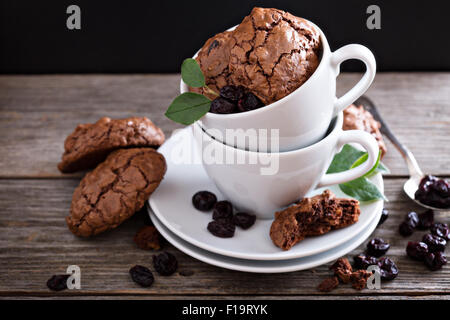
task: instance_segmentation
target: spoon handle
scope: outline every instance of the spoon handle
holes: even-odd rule
[[[361,96],[355,103],[355,105],[363,105],[365,109],[369,111],[373,115],[374,119],[378,121],[381,125],[380,131],[391,141],[403,157],[407,164],[409,173],[411,177],[420,178],[424,175],[411,151],[404,145],[400,142],[390,129],[379,113],[374,103],[367,96]]]

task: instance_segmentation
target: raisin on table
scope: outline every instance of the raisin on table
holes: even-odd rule
[[[394,262],[390,258],[384,257],[379,260],[378,265],[380,269],[380,275],[382,280],[391,280],[395,279],[398,275],[399,271],[398,268]]]
[[[420,242],[408,242],[406,250],[408,256],[414,260],[423,261],[423,260],[425,256],[429,251],[428,246],[426,243]]]
[[[154,278],[152,272],[147,268],[143,266],[139,265],[136,265],[130,269],[129,272],[133,281],[143,287],[149,287],[153,284],[154,280]]]
[[[367,269],[369,266],[378,264],[378,259],[372,256],[362,253],[354,257],[354,265],[355,269]]]
[[[166,276],[172,275],[176,271],[178,267],[178,263],[176,257],[173,255],[167,252],[163,252],[162,254],[156,255],[153,256],[153,262],[155,270],[161,275]]]
[[[445,239],[446,240],[450,240],[449,235],[450,231],[448,225],[444,223],[434,223],[430,228],[431,233],[435,235]]]
[[[441,252],[437,252],[433,253],[430,252],[425,255],[424,260],[426,265],[431,271],[435,271],[441,269],[443,265],[447,264],[447,259],[445,255]]]
[[[438,236],[431,234],[427,234],[423,237],[422,241],[427,244],[430,253],[431,252],[435,252],[439,251],[441,252],[445,251],[446,244],[446,240]]]
[[[389,215],[389,211],[385,208],[383,208],[381,216],[377,226],[380,226],[381,225],[388,219]]]
[[[430,209],[420,214],[419,215],[419,221],[418,228],[422,230],[426,230],[430,228],[434,223],[434,214],[433,210]]]
[[[379,238],[373,238],[367,245],[367,253],[372,256],[377,257],[379,257],[383,255],[388,251],[390,247],[389,243],[385,242],[383,239]]]
[[[60,291],[66,289],[67,289],[67,279],[68,279],[70,275],[68,274],[62,274],[60,275],[53,275],[47,282],[47,287],[51,290],[56,291]]]

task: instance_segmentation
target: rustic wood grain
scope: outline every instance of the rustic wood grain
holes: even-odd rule
[[[0,144],[2,148],[0,159],[0,177],[64,177],[55,169],[63,150],[63,141],[78,123],[94,122],[103,116],[121,118],[134,115],[139,116],[148,116],[161,127],[168,136],[173,129],[180,127],[163,116],[164,112],[179,90],[179,75],[40,75],[38,76],[0,76]],[[403,142],[413,151],[424,171],[439,175],[450,175],[450,144],[448,140],[450,133],[450,73],[379,73],[367,94],[375,101],[385,118],[399,138]],[[392,145],[388,144],[389,151],[384,161],[390,168],[394,176],[407,174],[403,161]],[[338,92],[342,93],[359,79],[360,74],[342,74],[338,82]]]
[[[170,277],[157,276],[154,286],[143,290],[129,279],[128,269],[135,264],[151,265],[152,252],[138,249],[132,241],[133,235],[143,224],[143,216],[136,215],[117,229],[92,239],[80,239],[72,235],[65,226],[64,217],[68,214],[72,193],[83,173],[63,176],[55,169],[62,152],[64,139],[78,123],[94,122],[103,116],[121,118],[135,115],[148,116],[161,127],[168,136],[177,126],[162,114],[178,92],[179,75],[47,75],[43,76],[0,76],[0,233],[0,298],[72,298],[121,299],[125,298],[154,299],[192,298],[237,299],[253,298],[266,299],[303,299],[313,297],[319,299],[450,299],[450,266],[436,272],[430,272],[420,263],[407,259],[404,251],[407,241],[421,239],[424,232],[417,232],[406,240],[398,235],[397,228],[406,213],[412,210],[420,210],[401,191],[407,173],[403,160],[388,142],[388,153],[384,160],[393,173],[385,179],[385,192],[391,202],[385,203],[392,216],[371,236],[380,236],[392,243],[388,254],[398,265],[401,274],[396,280],[382,284],[382,290],[356,291],[345,285],[328,294],[319,293],[316,288],[322,279],[330,274],[326,265],[305,271],[282,274],[253,274],[226,270],[197,261],[166,243],[164,249],[174,253],[180,261],[180,271],[193,271],[192,276],[183,276],[178,273]],[[450,73],[385,73],[377,76],[367,95],[375,101],[383,116],[400,139],[413,151],[424,171],[450,177]],[[69,264],[78,264],[82,271],[82,290],[53,293],[44,286],[48,278],[55,273],[63,273]],[[338,82],[338,92],[342,93],[359,79],[360,74],[342,74]],[[437,219],[448,224],[450,216],[441,214]],[[362,246],[350,255],[363,250]]]
[[[183,276],[178,273],[169,277],[156,276],[155,284],[149,289],[140,288],[130,280],[128,269],[137,263],[151,267],[152,251],[144,251],[137,248],[132,241],[133,235],[143,223],[143,216],[136,216],[115,230],[91,239],[81,239],[72,235],[65,226],[64,218],[68,213],[72,192],[78,183],[77,179],[0,179],[0,279],[0,296],[117,296],[182,297],[187,295],[202,296],[265,296],[269,295],[318,296],[323,295],[315,289],[322,279],[330,275],[326,265],[311,270],[281,274],[253,274],[226,270],[200,262],[165,244],[164,249],[176,255],[180,266],[179,271],[193,271],[193,276]],[[418,209],[401,191],[404,178],[386,179],[386,192],[390,200],[386,205],[391,213],[389,219],[372,234],[388,239],[392,246],[388,254],[398,265],[401,273],[396,280],[382,284],[382,290],[365,290],[358,292],[345,285],[325,296],[362,296],[366,297],[444,295],[450,294],[450,266],[436,272],[429,272],[423,264],[411,260],[405,256],[405,247],[408,240],[421,238],[423,232],[417,232],[407,240],[399,236],[397,230],[399,224],[409,210]],[[50,292],[45,285],[47,278],[56,273],[64,273],[66,267],[71,264],[79,265],[82,272],[82,289],[78,291],[67,290],[59,293]],[[440,215],[437,220],[449,222],[449,216]],[[362,246],[351,254],[355,254],[364,250]]]

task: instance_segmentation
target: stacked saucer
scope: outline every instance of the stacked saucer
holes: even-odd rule
[[[358,222],[348,227],[330,232],[320,236],[307,238],[288,251],[284,251],[274,245],[270,239],[269,232],[272,220],[268,219],[258,219],[250,229],[244,230],[237,228],[233,238],[217,238],[206,229],[207,225],[212,219],[211,214],[198,211],[192,205],[192,196],[197,192],[203,190],[211,191],[217,195],[218,200],[226,200],[213,182],[208,176],[195,149],[196,145],[190,128],[185,128],[174,134],[158,151],[165,156],[167,163],[167,173],[159,188],[153,193],[149,203],[152,209],[150,216],[155,226],[164,237],[178,249],[191,256],[206,263],[229,269],[250,272],[265,273],[288,272],[307,269],[330,262],[348,253],[364,242],[376,228],[383,208],[383,200],[361,204],[361,214]],[[380,173],[369,179],[383,192],[383,181]],[[335,185],[326,187],[339,197],[348,197]],[[321,193],[324,188],[317,188],[306,195],[310,196]]]

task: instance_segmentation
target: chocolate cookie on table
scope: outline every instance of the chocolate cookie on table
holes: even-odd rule
[[[151,194],[158,186],[166,171],[166,163],[164,157],[154,149],[148,148],[133,148],[129,149],[120,149],[112,152],[105,161],[100,164],[83,178],[73,194],[70,212],[70,216],[66,217],[66,221],[69,228],[75,235],[86,237],[92,236],[116,227],[141,209]]]
[[[58,164],[58,169],[64,173],[69,173],[93,168],[105,159],[108,154],[113,151],[120,148],[139,147],[159,147],[165,140],[164,134],[160,128],[155,125],[152,121],[145,117],[135,117],[113,120],[105,116],[93,124],[81,124],[66,138],[64,146],[65,151],[62,157],[62,161]]]
[[[329,190],[325,190],[322,194],[309,198],[305,198],[297,204],[291,206],[282,211],[275,213],[275,219],[271,225],[270,236],[274,244],[284,250],[288,250],[293,246],[308,236],[316,236],[324,234],[330,231],[348,226],[357,222],[359,218],[360,212],[359,201],[348,198],[336,198],[334,194]]]

